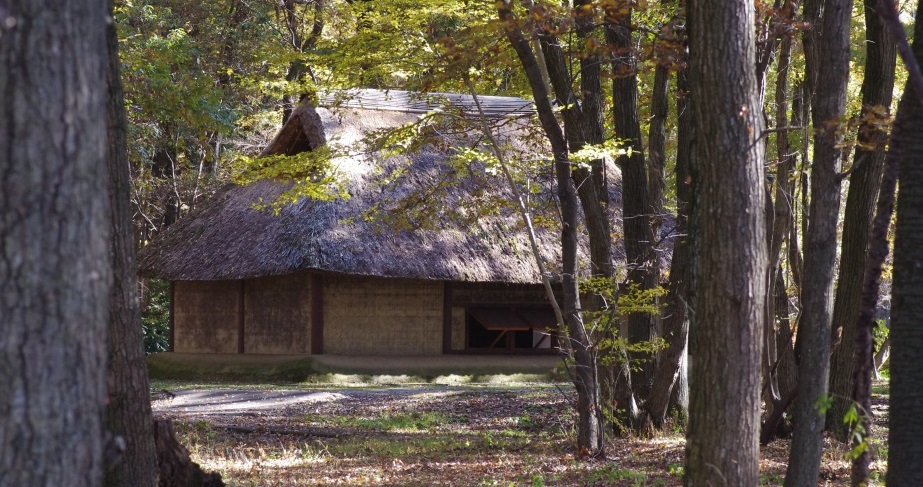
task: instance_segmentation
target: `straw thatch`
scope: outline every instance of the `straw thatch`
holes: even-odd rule
[[[243,279],[316,270],[359,275],[454,281],[533,283],[541,281],[519,216],[508,203],[512,198],[506,181],[475,163],[463,169],[447,164],[458,146],[483,143],[477,129],[460,130],[453,124],[426,129],[433,141],[403,155],[384,156],[368,143],[368,134],[419,120],[421,114],[440,106],[432,97],[420,99],[407,92],[364,91],[337,98],[338,106],[316,107],[305,102],[294,114],[263,154],[291,154],[329,144],[336,154],[333,164],[350,197],[326,201],[306,198],[282,208],[279,213],[254,207],[257,202],[272,202],[292,184],[274,180],[262,180],[246,186],[229,186],[188,216],[164,231],[160,238],[143,249],[138,257],[141,275],[177,280]],[[528,145],[542,138],[529,136],[531,104],[516,98],[486,97],[481,100],[485,112],[500,128],[502,140],[518,151],[538,151]],[[532,194],[533,204],[545,207],[547,221],[555,223],[551,165],[544,162],[530,178],[530,184],[543,190]],[[545,260],[554,266],[559,256],[558,230],[547,228],[539,232]],[[473,98],[454,94],[448,100],[463,118],[474,113]],[[472,206],[488,206],[484,215],[474,214]],[[610,169],[610,178],[619,178],[618,170]],[[334,104],[329,96],[317,104]]]

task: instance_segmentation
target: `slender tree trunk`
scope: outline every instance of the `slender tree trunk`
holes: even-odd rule
[[[628,272],[628,283],[640,291],[652,289],[657,285],[653,262],[656,256],[653,249],[654,237],[650,223],[651,210],[638,108],[637,69],[631,33],[631,9],[606,16],[606,41],[613,54],[613,109],[614,133],[617,138],[624,140],[631,151],[630,155],[620,155],[616,161],[622,171],[623,231]],[[642,399],[646,399],[653,379],[653,369],[649,356],[629,356],[632,368],[631,391]],[[633,343],[652,340],[653,324],[651,315],[644,313],[631,313],[628,318],[628,340]]]
[[[692,136],[692,115],[693,105],[687,93],[688,87],[686,70],[677,73],[677,91],[681,93],[677,104],[678,120],[678,134],[676,168],[677,215],[674,232],[677,236],[674,240],[669,282],[664,311],[663,334],[668,346],[661,356],[654,376],[653,387],[643,409],[655,427],[661,428],[664,424],[674,388],[685,370],[689,329],[688,316],[688,276],[690,264],[691,243],[688,231],[688,216],[692,192],[690,166],[693,155]],[[683,411],[679,416],[685,418],[687,414]]]
[[[109,305],[109,322],[108,403],[106,409],[106,425],[115,445],[125,445],[123,456],[107,464],[104,485],[114,486],[154,487],[157,483],[157,462],[153,438],[153,427],[147,371],[142,335],[131,205],[129,198],[130,184],[126,136],[126,121],[115,25],[110,23],[107,29],[108,65],[108,164],[112,235],[110,251],[111,266],[114,278]]]
[[[581,70],[581,83],[590,95],[583,100],[578,99],[571,86],[571,75],[568,62],[558,40],[554,36],[542,35],[541,44],[547,65],[549,77],[557,99],[566,101],[562,114],[568,152],[580,151],[587,143],[602,143],[599,97],[593,95],[593,90],[599,90],[599,68],[597,63],[581,62],[586,65],[586,71]],[[612,277],[614,272],[611,255],[611,235],[606,208],[608,198],[602,166],[602,161],[593,161],[590,168],[574,167],[571,171],[582,207],[587,230],[590,249],[591,274],[596,276]]]
[[[890,334],[881,345],[875,354],[874,359],[874,372],[876,381],[881,379],[881,369],[888,360],[890,355],[891,339]]]
[[[499,18],[506,23],[505,32],[522,65],[529,82],[541,126],[552,147],[559,202],[561,206],[562,228],[562,283],[563,289],[561,307],[568,333],[568,349],[574,351],[575,373],[574,383],[577,394],[578,434],[578,448],[588,455],[600,457],[605,455],[602,418],[599,400],[599,387],[595,349],[592,345],[581,316],[580,297],[577,286],[577,242],[576,233],[578,200],[570,169],[567,141],[555,117],[541,72],[529,42],[516,25],[510,1],[508,0],[498,5]]]
[[[684,187],[679,186],[679,176],[677,176],[677,200],[684,202],[686,219],[684,232],[687,240],[686,256],[689,260],[686,272],[682,277],[686,280],[685,289],[677,291],[676,297],[682,297],[683,310],[686,330],[686,339],[682,356],[671,396],[669,410],[676,420],[684,424],[688,421],[689,395],[689,328],[690,314],[693,258],[692,254],[694,245],[691,229],[691,219],[695,211],[695,175],[697,163],[694,142],[694,115],[695,106],[691,97],[688,76],[688,69],[683,69],[677,72],[676,80],[677,102],[677,151],[676,168],[677,174],[686,174],[682,178]],[[672,325],[664,327],[669,331]],[[678,204],[678,210],[683,209]],[[671,282],[673,277],[671,268]]]
[[[659,64],[655,67],[653,90],[651,97],[651,114],[648,132],[648,192],[650,204],[651,234],[654,240],[651,245],[652,250],[663,237],[664,223],[666,215],[665,204],[666,171],[665,166],[666,142],[666,124],[669,111],[669,80],[671,73],[666,66]],[[652,280],[655,287],[660,285],[662,272],[659,254],[654,254],[650,260]],[[657,312],[652,317],[653,335],[664,337],[663,313]],[[652,365],[654,369],[651,387],[657,387],[657,368],[664,357],[660,354]],[[656,296],[654,304],[661,310],[661,299]]]
[[[810,134],[809,125],[810,100],[807,83],[803,80],[793,89],[792,104],[792,126],[801,127],[800,131],[801,147],[791,150],[798,153],[791,160],[792,165],[790,192],[789,200],[791,204],[791,210],[790,226],[787,230],[787,253],[788,268],[794,289],[793,295],[798,301],[798,307],[800,310],[800,299],[803,280],[802,276],[804,266],[799,235],[804,235],[803,231],[799,232],[799,227],[806,224],[808,216],[804,210],[806,206],[807,179],[805,164],[807,160]],[[800,220],[793,217],[800,207],[802,214]]]
[[[764,339],[766,348],[764,381],[768,387],[763,387],[767,405],[766,422],[761,426],[760,441],[765,444],[775,438],[777,432],[781,432],[782,408],[787,408],[790,402],[785,400],[793,394],[790,385],[794,379],[794,367],[790,328],[788,324],[788,305],[784,279],[782,275],[782,248],[794,220],[793,207],[793,174],[795,158],[791,151],[788,126],[789,92],[789,76],[793,37],[787,36],[781,40],[778,58],[778,66],[775,84],[775,94],[776,153],[779,159],[774,180],[775,192],[769,211],[769,263],[768,290]]]
[[[911,74],[900,101],[893,128],[887,164],[899,163],[900,190],[897,199],[897,217],[894,250],[894,271],[892,292],[891,335],[892,340],[887,484],[894,486],[923,485],[923,442],[923,417],[920,413],[923,402],[923,363],[920,359],[920,351],[923,347],[923,276],[923,210],[923,99],[923,93],[912,89],[913,81],[921,81],[918,67],[914,69],[907,66]],[[923,63],[923,15],[918,1],[912,52],[917,64]],[[889,190],[883,186],[881,191],[883,195]]]
[[[305,38],[301,32],[302,26],[296,11],[296,3],[304,3],[299,0],[283,0],[281,6],[284,10],[286,28],[289,33],[289,40],[293,49],[301,54],[313,48],[323,31],[324,25],[324,0],[315,0],[311,2],[314,6],[314,15],[311,32]],[[305,74],[312,74],[310,67],[301,59],[296,59],[290,62],[285,78],[287,82],[293,83],[301,81]],[[286,123],[305,95],[303,91],[301,93],[284,95],[283,100],[283,113],[282,124]]]
[[[842,164],[842,132],[840,128],[845,109],[850,53],[849,41],[852,0],[825,0],[822,17],[806,17],[822,30],[813,34],[813,46],[805,46],[806,56],[810,49],[818,49],[809,59],[820,64],[807,64],[808,80],[816,79],[812,101],[812,120],[815,131],[811,180],[810,223],[805,239],[805,263],[802,293],[802,314],[797,333],[797,342],[800,354],[797,397],[795,401],[793,437],[785,483],[787,487],[813,485],[817,483],[821,458],[825,410],[817,405],[827,399],[832,311],[833,275],[836,263],[837,225],[840,200],[840,172]],[[816,4],[809,9],[806,3],[806,15],[813,12]]]
[[[763,129],[755,68],[754,7],[747,0],[726,1],[688,0],[687,11],[690,45],[689,75],[694,103],[700,108],[706,99],[709,108],[695,110],[696,149],[694,243],[694,290],[690,343],[690,354],[692,365],[690,414],[686,450],[686,485],[752,486],[758,484],[758,429],[759,425],[761,336],[765,302],[767,253],[764,205],[765,201]]]
[[[833,354],[831,359],[830,392],[833,402],[828,413],[832,419],[826,425],[840,441],[847,441],[850,428],[841,420],[851,406],[852,396],[856,331],[862,300],[863,282],[869,243],[869,233],[884,163],[887,134],[875,125],[890,107],[895,78],[896,46],[876,11],[877,0],[864,0],[866,35],[866,60],[862,88],[862,119],[868,121],[860,126],[853,164],[854,170],[849,179],[849,190],[845,207],[839,268],[833,314]]]
[[[668,99],[670,70],[665,66],[659,65],[655,68],[653,91],[651,95],[651,115],[648,139],[648,150],[647,157],[649,169],[648,188],[652,213],[653,233],[655,237],[660,237],[665,211],[664,207],[666,182],[665,169],[666,123],[669,111],[669,103]]]
[[[99,486],[103,472],[103,419],[106,388],[106,328],[111,280],[108,257],[109,229],[106,165],[106,3],[102,0],[59,2],[32,0],[6,0],[0,3],[0,176],[0,325],[3,335],[0,341],[0,482],[5,486]]]

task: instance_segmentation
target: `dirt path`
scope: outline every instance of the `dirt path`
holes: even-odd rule
[[[299,410],[310,409],[311,405],[336,402],[351,403],[381,403],[399,400],[429,399],[441,396],[448,396],[461,393],[464,389],[453,389],[442,387],[420,387],[414,388],[360,389],[344,389],[333,392],[321,390],[269,390],[247,389],[192,389],[154,392],[152,403],[154,413],[169,416],[210,416],[285,413],[292,414]]]
[[[169,395],[162,393],[156,397],[152,405],[155,413],[170,415],[235,415],[256,412],[268,412],[285,409],[294,406],[334,401],[343,399],[347,396],[341,392],[284,390],[276,391],[232,389],[198,389],[174,391]]]

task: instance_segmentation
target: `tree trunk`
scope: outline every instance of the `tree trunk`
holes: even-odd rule
[[[661,355],[655,373],[651,392],[642,409],[655,427],[661,428],[664,424],[674,388],[680,380],[680,374],[685,374],[685,363],[688,350],[688,276],[690,264],[691,241],[688,232],[688,217],[692,192],[690,166],[693,155],[692,136],[692,115],[693,105],[688,95],[688,82],[685,69],[677,73],[677,90],[680,94],[677,106],[678,130],[676,174],[677,216],[673,233],[678,236],[674,240],[669,282],[664,311],[663,334],[668,346]],[[687,416],[684,409],[679,416],[683,418]],[[688,408],[688,398],[684,404]]]
[[[825,0],[822,18],[813,13],[818,6],[815,0],[805,5],[806,18],[822,30],[806,36],[813,44],[805,42],[806,57],[812,48],[818,49],[806,59],[820,64],[807,64],[807,80],[816,79],[812,101],[812,120],[814,128],[814,152],[811,173],[811,195],[808,232],[805,236],[805,258],[802,294],[802,313],[797,333],[797,343],[800,353],[797,397],[795,401],[793,437],[785,483],[787,487],[813,485],[817,483],[821,458],[825,410],[817,405],[827,399],[832,311],[833,272],[836,264],[837,226],[840,201],[840,173],[842,162],[842,132],[840,128],[845,109],[850,53],[849,41],[852,0]]]
[[[110,252],[111,265],[114,279],[109,305],[108,402],[106,409],[106,427],[111,437],[123,440],[125,448],[121,458],[106,466],[104,486],[121,486],[152,487],[157,483],[156,453],[154,448],[150,396],[141,324],[141,313],[138,297],[138,281],[135,256],[126,133],[127,124],[124,104],[115,24],[109,24],[107,31],[108,57],[108,160],[110,213],[112,233]]]
[[[106,169],[106,3],[102,1],[55,2],[32,0],[7,0],[0,3],[0,157],[0,319],[3,336],[0,351],[0,484],[12,486],[98,486],[103,476],[103,419],[106,388],[106,328],[111,280],[108,257],[110,229]]]
[[[578,448],[587,455],[598,457],[605,456],[602,418],[599,400],[599,386],[595,350],[591,343],[581,316],[580,296],[577,287],[577,196],[570,170],[567,142],[554,114],[540,69],[529,42],[515,24],[511,3],[507,0],[498,5],[499,18],[506,23],[505,33],[520,61],[529,82],[541,126],[552,147],[559,202],[561,207],[562,229],[562,281],[563,289],[561,307],[568,333],[567,349],[573,352],[575,367],[574,385],[577,393],[578,435]]]
[[[300,54],[312,48],[323,33],[324,23],[323,12],[325,7],[324,0],[315,0],[311,2],[314,6],[314,18],[312,24],[312,30],[306,38],[301,35],[301,27],[296,10],[296,3],[304,3],[297,0],[283,0],[280,6],[284,9],[286,29],[289,33],[289,40],[293,48]],[[296,59],[290,62],[286,73],[285,80],[290,83],[299,83],[306,73],[313,75],[309,66],[301,59]],[[282,98],[283,110],[282,125],[286,123],[305,95],[304,90],[297,94],[287,94]]]
[[[648,150],[647,157],[649,169],[648,191],[652,216],[652,232],[655,237],[660,238],[665,213],[664,204],[666,182],[665,167],[666,123],[669,111],[669,103],[668,98],[670,70],[665,66],[659,65],[655,68],[653,90],[651,94],[651,114],[648,138]],[[655,258],[653,263],[658,264]]]
[[[552,36],[542,35],[541,41],[550,81],[553,87],[557,100],[566,100],[562,115],[568,152],[580,151],[587,143],[597,144],[602,142],[600,110],[598,97],[592,95],[592,89],[599,89],[599,72],[598,63],[588,63],[584,60],[587,69],[581,72],[581,82],[591,95],[585,100],[578,99],[571,86],[571,75],[568,62],[558,40]],[[590,251],[591,274],[597,276],[612,277],[614,272],[611,255],[611,239],[606,206],[608,198],[602,165],[602,161],[593,161],[590,168],[573,167],[571,172],[582,208],[587,229]]]
[[[881,369],[888,360],[890,355],[891,339],[890,334],[881,345],[879,349],[875,354],[874,359],[874,372],[876,381],[881,379]]]
[[[785,430],[782,421],[785,410],[792,403],[788,399],[793,398],[795,370],[791,331],[788,318],[788,301],[782,265],[782,247],[790,232],[794,218],[794,169],[795,157],[792,153],[788,130],[789,88],[789,76],[793,37],[785,36],[780,44],[775,91],[776,110],[775,114],[776,138],[776,150],[779,160],[774,180],[775,191],[769,211],[769,271],[764,343],[767,348],[765,352],[764,394],[767,410],[765,415],[767,419],[761,427],[760,440],[761,444],[767,443]]]
[[[923,347],[923,284],[923,219],[923,113],[923,94],[912,89],[914,70],[908,69],[911,74],[900,101],[893,128],[887,163],[899,163],[900,190],[898,194],[892,295],[891,334],[892,340],[887,485],[899,486],[923,485],[923,442],[923,417],[920,412],[923,401],[923,363],[920,359],[920,351]],[[914,31],[913,56],[919,63],[923,63],[923,16],[918,2]],[[882,186],[882,195],[888,190]]]
[[[622,171],[623,233],[629,286],[634,285],[637,291],[653,289],[657,284],[658,276],[654,275],[655,267],[654,237],[650,223],[651,211],[638,107],[637,68],[630,28],[631,9],[606,17],[606,32],[607,44],[613,53],[613,118],[614,136],[626,142],[626,148],[631,149],[631,154],[618,156],[616,162]],[[647,397],[653,378],[653,369],[650,356],[634,354],[629,356],[632,372],[632,392],[643,400]],[[631,313],[628,317],[628,340],[633,344],[653,339],[653,320],[649,313]]]
[[[197,463],[192,462],[188,450],[181,445],[176,439],[173,431],[172,424],[169,420],[159,420],[153,423],[153,438],[156,445],[158,466],[161,474],[159,482],[159,487],[221,487],[225,485],[218,474],[214,472],[206,474]]]
[[[877,110],[889,111],[895,79],[896,46],[875,10],[878,0],[864,0],[866,34],[866,62],[862,87],[862,112],[864,123],[859,127],[858,142],[853,163],[854,171],[849,178],[849,190],[845,207],[839,270],[833,312],[833,354],[831,358],[830,391],[833,402],[828,413],[831,418],[827,426],[841,442],[848,440],[849,428],[842,420],[852,403],[854,360],[854,346],[856,339],[856,326],[862,301],[863,282],[869,243],[869,233],[883,167],[887,134],[874,124],[880,121]]]
[[[758,429],[759,425],[761,338],[765,301],[767,253],[766,247],[763,128],[755,69],[754,9],[752,2],[744,0],[728,1],[690,0],[686,5],[689,33],[689,75],[694,103],[700,108],[707,99],[708,109],[695,109],[696,156],[694,220],[693,303],[690,326],[691,396],[686,451],[686,485],[758,485]]]

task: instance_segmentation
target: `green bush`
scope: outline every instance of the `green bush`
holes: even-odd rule
[[[156,279],[151,279],[147,284],[148,299],[146,301],[147,305],[142,311],[142,326],[144,345],[147,354],[167,351],[169,346],[170,295],[168,281]]]

